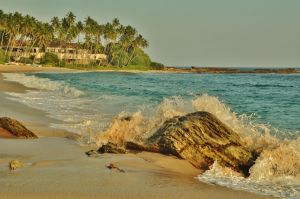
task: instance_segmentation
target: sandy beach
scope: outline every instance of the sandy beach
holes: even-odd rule
[[[54,121],[59,122],[43,111],[26,106],[10,99],[6,92],[26,92],[32,89],[17,83],[6,81],[0,73],[0,93],[1,117],[8,116],[17,119],[42,138],[34,140],[9,139],[6,133],[0,130],[0,167],[0,199],[38,199],[43,198],[54,199],[73,198],[71,199],[92,198],[170,198],[190,198],[213,199],[226,198],[261,199],[272,198],[242,191],[237,191],[215,185],[199,182],[195,177],[201,172],[189,163],[174,157],[144,152],[136,154],[118,155],[111,155],[107,154],[96,157],[87,157],[84,153],[92,148],[86,146],[82,146],[77,142],[67,138],[71,133],[62,130],[50,128],[49,124]],[[0,72],[26,72],[55,71],[63,72],[67,69],[35,68],[24,66],[0,66]],[[17,159],[24,163],[25,167],[10,173],[8,166],[9,161]],[[107,169],[106,165],[113,163],[125,171],[124,173]]]

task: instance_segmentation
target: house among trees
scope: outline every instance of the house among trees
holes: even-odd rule
[[[48,22],[40,21],[33,17],[28,15],[23,15],[17,12],[13,13],[5,13],[0,9],[0,49],[8,61],[15,61],[23,63],[38,63],[47,64],[45,56],[51,57],[63,62],[73,64],[94,64],[106,66],[117,66],[122,67],[130,65],[137,65],[150,66],[151,60],[149,56],[142,50],[148,47],[148,41],[133,27],[129,25],[126,26],[121,24],[118,19],[114,19],[110,22],[103,24],[98,23],[97,21],[88,16],[82,21],[77,21],[75,15],[71,12],[61,19],[54,17]]]
[[[105,54],[97,53],[91,53],[87,50],[85,49],[81,49],[76,46],[76,44],[70,44],[62,46],[54,44],[51,44],[45,48],[35,47],[29,47],[25,45],[21,46],[13,46],[3,47],[3,50],[7,50],[7,51],[11,52],[10,55],[15,61],[19,61],[23,58],[24,59],[34,58],[35,62],[39,63],[46,53],[51,53],[57,55],[57,57],[67,63],[86,64],[93,62],[94,63],[100,63],[105,61],[107,57]]]

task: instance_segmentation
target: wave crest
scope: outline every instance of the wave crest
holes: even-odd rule
[[[7,74],[3,74],[6,79],[10,81],[13,81],[18,82],[22,84],[27,87],[41,90],[54,91],[59,91],[61,94],[71,96],[78,97],[84,94],[85,93],[75,88],[70,86],[64,82],[62,81],[53,81],[47,78],[43,78],[37,77],[34,75],[27,75],[19,73],[5,73]]]

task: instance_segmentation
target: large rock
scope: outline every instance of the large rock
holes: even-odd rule
[[[37,138],[37,137],[34,133],[29,130],[19,122],[16,120],[10,118],[4,117],[2,118],[0,118],[0,129],[4,129],[4,131],[10,133],[13,137],[22,138]]]
[[[249,169],[253,164],[254,157],[251,152],[244,147],[240,139],[239,135],[229,128],[213,115],[207,112],[196,112],[180,117],[175,117],[165,122],[160,129],[156,132],[145,142],[145,146],[133,143],[127,143],[126,146],[128,149],[152,151],[153,152],[159,152],[165,154],[170,154],[187,160],[197,168],[206,169],[215,161],[224,166],[230,167],[234,170],[247,175]]]

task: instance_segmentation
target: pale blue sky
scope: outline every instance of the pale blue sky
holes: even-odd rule
[[[82,20],[88,15],[103,23],[118,17],[122,23],[133,25],[148,39],[151,45],[147,51],[153,59],[169,65],[224,66],[300,66],[300,0],[0,0],[0,9],[7,11],[17,11],[28,14],[47,21],[53,16],[62,16],[69,11],[73,11]]]

